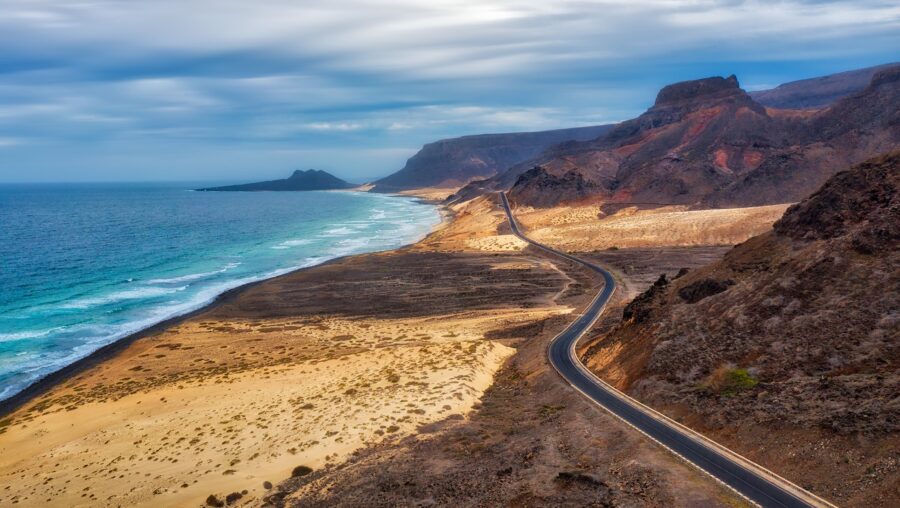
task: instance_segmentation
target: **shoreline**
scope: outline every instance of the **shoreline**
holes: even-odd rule
[[[588,273],[565,263],[559,264],[508,242],[495,201],[488,196],[463,208],[440,206],[441,221],[416,242],[372,253],[344,256],[228,290],[200,309],[157,324],[104,347],[30,387],[0,421],[0,446],[10,451],[0,463],[0,474],[12,484],[0,497],[29,506],[51,504],[197,505],[208,497],[244,492],[244,504],[286,498],[302,503],[324,494],[308,482],[328,478],[343,486],[354,485],[355,469],[379,465],[382,452],[401,457],[387,475],[401,484],[425,470],[454,493],[471,478],[469,464],[458,453],[478,453],[490,470],[505,471],[535,439],[545,439],[548,420],[563,426],[550,434],[621,441],[621,429],[591,433],[611,426],[611,418],[594,410],[547,368],[544,344],[584,305],[596,280]],[[588,465],[611,485],[621,485],[634,475],[676,480],[675,487],[653,490],[665,499],[671,490],[710,500],[722,496],[690,472],[661,467],[672,459],[630,435],[627,457],[643,459],[648,466],[620,470],[621,452],[591,458]],[[585,467],[585,457],[551,445],[546,458],[563,470]],[[427,465],[435,453],[454,468],[429,472]],[[313,470],[300,486],[290,475],[299,465]],[[547,473],[525,469],[519,473],[527,484]],[[408,437],[422,433],[435,437],[419,445]],[[549,502],[569,497],[561,496],[539,494]],[[657,254],[653,252],[640,259],[653,260],[655,274]],[[514,436],[508,431],[524,424],[525,431]],[[95,478],[112,476],[116,481],[97,483]],[[355,499],[349,492],[335,491],[343,499]],[[360,500],[371,501],[366,484]]]
[[[229,289],[217,295],[208,302],[195,309],[185,313],[170,317],[141,330],[131,333],[102,346],[83,357],[42,377],[8,398],[0,400],[0,420],[4,419],[66,381],[87,370],[113,358],[138,340],[164,331],[214,308],[233,301],[243,293],[261,284],[292,276],[300,272],[340,262],[349,258],[396,251],[409,248],[424,241],[452,220],[453,212],[439,201],[413,195],[419,202],[436,206],[441,221],[431,227],[429,231],[414,242],[387,249],[336,257],[314,265],[297,268],[275,276],[254,281]],[[411,196],[393,193],[399,197],[409,198]]]
[[[71,378],[114,357],[126,349],[135,341],[163,331],[237,298],[242,293],[260,284],[295,274],[302,271],[320,267],[347,259],[354,256],[363,256],[375,253],[401,249],[414,244],[410,244],[393,249],[337,257],[312,266],[302,267],[276,276],[247,283],[225,291],[200,307],[186,313],[171,317],[141,330],[127,335],[101,347],[82,358],[42,377],[19,392],[0,402],[0,418],[4,418]]]
[[[469,216],[456,210],[451,224],[446,209],[443,221],[417,243],[365,255],[347,256],[228,291],[204,308],[157,325],[104,348],[38,384],[16,399],[18,409],[0,421],[0,446],[9,452],[0,464],[0,473],[12,486],[0,494],[3,501],[72,506],[98,504],[191,506],[201,504],[211,493],[219,497],[246,490],[248,499],[262,500],[299,465],[325,472],[363,451],[400,442],[426,426],[466,422],[527,330],[542,329],[547,322],[567,319],[582,293],[562,269],[521,253],[461,251],[460,228]],[[114,474],[115,481],[98,483],[93,479]]]

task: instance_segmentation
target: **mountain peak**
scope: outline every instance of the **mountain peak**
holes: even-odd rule
[[[311,169],[306,170],[295,170],[289,178],[293,179],[298,178],[302,178],[306,176],[312,176],[318,174],[327,174],[326,172],[319,170]]]
[[[655,106],[680,102],[701,97],[718,97],[731,95],[744,92],[740,89],[739,83],[736,76],[733,74],[726,78],[718,77],[712,77],[701,79],[681,82],[669,85],[661,89],[656,99]]]

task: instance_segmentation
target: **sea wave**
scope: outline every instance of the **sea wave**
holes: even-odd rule
[[[9,333],[0,333],[0,343],[44,337],[60,330],[60,326],[55,328],[40,330],[34,330]]]
[[[326,230],[322,235],[328,237],[342,236],[346,236],[354,233],[356,229],[344,226],[339,227]]]
[[[155,298],[172,294],[188,289],[188,285],[177,287],[168,287],[148,286],[120,291],[108,295],[78,299],[61,305],[62,309],[84,309],[117,303],[130,300]]]
[[[311,239],[295,239],[293,240],[288,240],[281,243],[270,248],[280,250],[298,246],[307,245],[314,241]]]
[[[367,237],[359,237],[357,238],[352,238],[339,241],[336,246],[329,251],[330,254],[336,257],[343,256],[357,252],[367,246],[371,242],[373,238]]]
[[[169,278],[163,278],[151,279],[144,282],[147,284],[171,284],[183,282],[189,282],[207,278],[216,275],[220,274],[237,267],[241,265],[239,261],[226,264],[222,269],[212,271],[190,274]],[[131,282],[133,279],[129,279]]]

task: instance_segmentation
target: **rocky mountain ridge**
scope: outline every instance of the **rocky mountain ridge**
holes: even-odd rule
[[[539,184],[561,190],[555,197],[535,199],[540,192],[533,181],[519,176],[539,165],[550,178],[577,181],[568,173],[577,172],[594,191],[590,197],[601,202],[678,204],[701,208],[737,207],[792,202],[806,197],[839,169],[900,146],[900,65],[878,71],[864,90],[840,100],[822,111],[777,110],[761,105],[739,87],[736,77],[715,77],[669,85],[661,90],[654,105],[638,118],[619,123],[604,136],[592,141],[563,143],[494,177],[465,186],[453,199],[464,200],[485,192],[509,189],[514,201],[526,206],[552,206],[574,198],[585,199],[581,192],[573,191],[561,181],[551,185],[545,176]]]
[[[800,80],[782,84],[775,88],[750,92],[751,97],[764,106],[782,109],[819,109],[829,106],[841,98],[858,92],[864,89],[870,82],[876,72],[900,64],[897,62],[842,72],[830,75]]]

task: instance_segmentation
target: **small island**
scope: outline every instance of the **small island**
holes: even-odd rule
[[[297,170],[287,179],[275,180],[244,184],[195,189],[199,191],[305,191],[347,189],[357,186],[334,176],[326,171],[310,169],[305,171]]]

